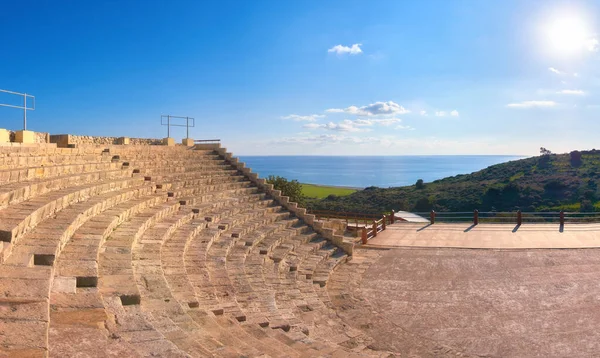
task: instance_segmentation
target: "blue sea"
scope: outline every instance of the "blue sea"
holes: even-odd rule
[[[455,175],[471,173],[485,168],[491,165],[524,158],[520,156],[478,155],[438,155],[436,156],[239,156],[242,161],[262,178],[272,175],[282,176],[290,180],[295,179],[302,183],[353,187],[362,188],[370,186],[375,186],[384,188],[397,186],[412,185],[420,178],[427,182]]]

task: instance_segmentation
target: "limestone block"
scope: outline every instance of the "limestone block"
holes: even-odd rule
[[[77,293],[76,292],[76,278],[74,277],[56,277],[53,281],[52,292]]]
[[[175,141],[174,138],[170,137],[165,137],[167,138],[163,138],[162,144],[168,146],[173,146],[175,145]]]
[[[0,129],[0,143],[9,142],[10,142],[10,134],[8,130],[6,129]]]
[[[130,138],[128,137],[119,137],[117,140],[117,144],[122,145],[129,145],[130,143]]]
[[[15,142],[22,143],[35,143],[35,134],[33,131],[21,130],[22,131],[17,131],[15,134]]]
[[[182,144],[186,146],[190,147],[194,146],[194,140],[191,138],[183,138],[182,140]]]
[[[60,135],[50,135],[50,143],[56,143],[58,148],[67,148],[70,143],[71,136],[67,134],[62,134]]]

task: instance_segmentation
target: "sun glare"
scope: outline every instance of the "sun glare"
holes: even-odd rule
[[[546,32],[547,39],[549,46],[552,51],[561,55],[572,55],[585,49],[588,44],[590,37],[587,26],[583,17],[570,14],[568,15],[564,14],[549,21],[547,25]]]

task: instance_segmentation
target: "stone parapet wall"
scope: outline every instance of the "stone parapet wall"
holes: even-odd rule
[[[50,143],[50,137],[49,133],[43,132],[34,132],[34,137],[35,143]],[[9,134],[10,142],[15,142],[16,138],[16,131],[8,130]]]
[[[335,234],[338,235],[344,235],[345,232],[347,227],[345,220],[337,219],[331,219],[327,220],[319,220],[323,222],[323,227],[333,229]]]
[[[123,137],[109,137],[87,136],[83,136],[64,134],[50,135],[50,142],[55,143],[60,147],[66,147],[70,145],[115,145],[122,144]],[[162,139],[146,138],[129,138],[129,145],[162,145]]]

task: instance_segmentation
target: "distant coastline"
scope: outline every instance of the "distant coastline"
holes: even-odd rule
[[[362,190],[365,188],[363,187],[357,187],[338,185],[326,185],[314,183],[302,183],[300,184],[307,185],[311,185],[326,188],[339,188],[357,190]]]
[[[461,174],[469,174],[493,165],[524,158],[526,156],[502,155],[432,155],[430,156],[240,156],[240,160],[263,178],[272,175],[282,176],[290,180],[297,180],[302,183],[324,186],[343,188],[362,189],[372,186],[384,188],[412,185],[419,179],[429,182]]]

